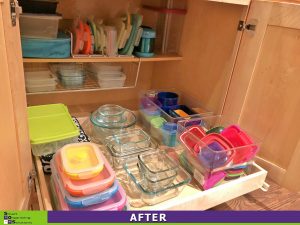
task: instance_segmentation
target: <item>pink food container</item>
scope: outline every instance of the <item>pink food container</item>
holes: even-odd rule
[[[89,179],[81,180],[74,180],[72,179],[63,172],[62,168],[60,151],[58,151],[55,155],[51,161],[51,168],[55,168],[53,169],[56,170],[59,175],[64,188],[67,191],[73,196],[83,196],[90,195],[101,192],[112,186],[116,178],[115,173],[110,165],[106,159],[100,151],[100,155],[103,160],[104,164],[103,170],[95,177]]]
[[[58,210],[71,211],[69,210],[88,211],[119,211],[123,210],[126,205],[127,200],[125,191],[124,190],[120,184],[117,185],[119,185],[118,192],[110,199],[102,203],[84,208],[72,208],[65,202],[61,192],[60,192],[56,179],[51,178],[51,186],[56,190],[52,191],[53,195],[57,195],[52,197],[56,199],[56,209]]]

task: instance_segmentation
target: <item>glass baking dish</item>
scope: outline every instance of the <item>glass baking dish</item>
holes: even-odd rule
[[[209,117],[196,118],[189,120],[183,120],[178,122],[178,131],[177,129],[178,138],[185,148],[187,159],[190,161],[196,161],[197,165],[194,163],[199,171],[203,174],[209,173],[236,167],[240,165],[251,163],[259,150],[259,148],[261,141],[252,134],[243,130],[237,125],[233,125],[227,121],[226,122],[222,116],[207,116]]]
[[[107,146],[106,149],[108,153],[107,155],[110,157],[110,162],[113,168],[116,169],[122,169],[124,164],[127,162],[138,162],[138,155],[145,152],[154,152],[158,151],[158,144],[153,140],[152,139],[150,146],[147,148],[136,149],[133,151],[129,151],[125,153],[127,154],[119,154],[113,151],[113,149],[112,149]]]
[[[127,182],[129,186],[127,187],[129,196],[132,195],[137,197],[137,194],[141,200],[148,205],[154,205],[172,198],[177,196],[183,189],[191,180],[191,177],[183,168],[179,167],[178,170],[177,175],[173,181],[167,186],[154,190],[149,187],[147,182],[140,172],[139,168],[137,163],[126,163],[123,167],[127,174]]]
[[[169,184],[176,177],[177,173],[179,167],[178,164],[165,153],[162,151],[158,151],[155,153],[149,153],[147,152],[139,155],[138,157],[140,170],[144,177],[152,183],[158,182],[161,186],[165,186]]]
[[[126,132],[113,135],[106,138],[106,144],[114,153],[119,154],[126,154],[126,152],[132,152],[137,151],[142,148],[146,148],[151,146],[151,140],[150,136],[141,129],[132,129],[127,132]]]

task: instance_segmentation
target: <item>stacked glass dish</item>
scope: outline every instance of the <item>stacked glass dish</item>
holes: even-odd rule
[[[118,133],[112,135],[106,138],[105,143],[108,152],[111,159],[111,163],[115,169],[121,169],[127,161],[137,161],[140,154],[144,152],[152,152],[157,150],[158,144],[146,133],[141,129],[129,129],[125,131]]]
[[[148,205],[154,205],[171,198],[176,197],[191,180],[190,175],[182,168],[178,165],[176,161],[169,156],[166,152],[161,150],[162,151],[151,152],[147,152],[143,153],[138,156],[138,163],[128,162],[123,166],[127,176],[127,180],[124,182],[128,184],[128,188],[127,186],[129,196],[135,196],[135,198],[140,200]],[[137,203],[133,201],[129,203],[134,206]]]
[[[94,142],[100,143],[104,144],[107,137],[118,133],[126,132],[130,128],[135,125],[136,121],[136,117],[133,112],[120,106],[111,104],[107,104],[100,107],[95,111],[91,114],[90,118],[91,126],[91,136]]]
[[[56,153],[51,161],[51,169],[52,173],[51,178],[51,187],[52,197],[56,210],[123,210],[126,204],[126,193],[115,178],[115,174],[110,165],[100,151],[96,144],[88,143],[78,143],[76,144],[70,144],[63,147]]]
[[[206,190],[221,184],[224,180],[227,181],[238,178],[247,174],[247,166],[252,163],[259,149],[259,145],[260,141],[255,136],[244,130],[237,125],[233,125],[220,116],[207,116],[209,117],[198,118],[187,120],[178,121],[178,138],[184,147],[185,151],[180,156],[180,163],[191,173],[202,188]]]

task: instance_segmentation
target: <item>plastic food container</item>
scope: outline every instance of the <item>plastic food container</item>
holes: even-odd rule
[[[20,0],[18,1],[22,9],[22,11],[25,13],[33,13],[50,14],[55,14],[58,2],[58,0]]]
[[[30,139],[32,147],[32,151],[35,156],[39,156],[54,153],[63,146],[67,144],[79,142],[78,141],[79,130],[74,123],[70,115],[66,106],[62,104],[52,104],[46,105],[34,106],[28,107],[28,113],[29,129]]]
[[[61,64],[57,66],[56,71],[60,79],[63,86],[67,88],[78,88],[83,86],[86,78],[85,72],[82,64],[72,63],[67,63],[65,64]]]
[[[127,76],[123,73],[119,73],[121,74],[114,74],[104,75],[98,76],[98,83],[101,88],[108,88],[123,87],[125,83],[126,77]]]
[[[167,200],[171,198],[176,197],[191,180],[190,176],[185,170],[180,167],[178,168],[177,175],[174,179],[168,186],[162,187],[158,189],[152,190],[154,189],[149,188],[148,183],[141,173],[136,163],[124,164],[124,169],[128,176],[127,178],[130,185],[128,189],[129,195],[133,194],[134,196],[138,195],[141,200],[145,203],[149,205],[154,205]]]
[[[135,53],[138,57],[153,57],[154,55],[154,44],[156,36],[156,31],[149,27],[142,27],[143,29],[142,36],[141,34],[141,39],[139,45],[136,50]]]
[[[25,37],[50,39],[53,38],[53,39],[57,38],[59,20],[63,18],[60,16],[54,15],[34,14],[26,13],[22,13],[24,14],[20,14],[20,28],[21,36]]]
[[[144,153],[139,155],[138,157],[139,161],[139,165],[140,171],[144,177],[146,182],[148,183],[148,187],[154,189],[154,190],[167,186],[174,180],[177,175],[178,165],[175,161],[166,154],[161,152],[162,151],[158,151],[154,153]]]
[[[259,145],[261,141],[254,136],[234,125],[227,125],[226,121],[223,121],[221,116],[207,116],[209,117],[198,118],[187,120],[182,120],[178,122],[178,133],[179,139],[185,148],[186,154],[189,160],[195,159],[198,164],[198,169],[204,174],[237,167],[237,166],[249,163],[253,160],[259,149]],[[241,135],[244,142],[239,142]],[[222,127],[226,127],[223,131],[219,132]],[[209,134],[204,133],[208,131]]]
[[[56,198],[57,205],[56,208],[58,210],[62,210],[67,211],[71,210],[86,211],[119,211],[123,210],[126,205],[127,200],[125,191],[124,190],[121,185],[117,183],[119,187],[117,192],[113,197],[102,203],[101,203],[83,208],[73,208],[68,205],[64,200],[62,193],[60,191],[55,179],[51,179],[50,181],[51,185],[51,189],[55,189],[51,191]]]
[[[126,109],[116,105],[106,105],[99,107],[96,111],[91,114],[90,119],[92,126],[92,138],[97,142],[104,143],[106,137],[119,133],[131,127],[136,124],[136,117],[133,112],[130,111]],[[120,120],[119,122],[112,122],[114,121],[106,122],[109,118],[115,118],[117,117],[119,121]],[[116,108],[118,108],[118,112],[115,112]],[[105,110],[106,114],[104,115],[103,113]],[[120,113],[120,115],[116,115],[116,113]],[[109,111],[108,108],[112,108]]]
[[[126,152],[130,152],[138,150],[138,149],[150,147],[151,141],[151,140],[150,136],[141,129],[131,129],[124,133],[114,135],[107,138],[107,146],[112,149],[113,152],[117,154],[126,154]]]
[[[92,178],[84,180],[74,180],[65,174],[62,168],[60,151],[59,153],[55,154],[53,159],[51,162],[51,170],[56,170],[59,177],[65,190],[69,192],[71,196],[83,196],[95,194],[103,191],[112,186],[114,182],[115,178],[115,173],[106,159],[101,152],[99,152],[104,163],[104,166],[101,172],[96,176]]]
[[[36,92],[51,91],[55,90],[56,84],[56,78],[52,75],[50,71],[35,71],[33,72],[25,72],[25,83],[27,92]]]
[[[66,203],[72,208],[82,208],[94,205],[105,202],[106,201],[113,197],[117,192],[119,187],[118,183],[115,181],[113,185],[109,188],[101,192],[91,195],[80,197],[75,197],[70,195],[64,188],[55,170],[52,174],[51,179],[55,179],[55,183],[57,183],[59,190],[63,197]]]
[[[82,143],[70,144],[65,146],[60,150],[62,162],[62,166],[65,174],[66,174],[72,179],[76,180],[87,179],[92,178],[98,175],[102,170],[104,165],[100,153],[100,149],[94,144],[86,142],[88,143]]]

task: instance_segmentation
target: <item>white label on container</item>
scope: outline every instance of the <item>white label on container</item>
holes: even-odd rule
[[[204,185],[205,181],[205,179],[203,175],[197,170],[195,168],[194,173],[194,177],[197,181],[197,183],[198,181],[200,185]]]

